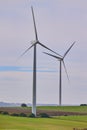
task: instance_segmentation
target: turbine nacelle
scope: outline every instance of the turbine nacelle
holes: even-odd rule
[[[36,40],[32,40],[31,43],[33,46],[37,41]]]
[[[34,47],[34,45],[39,43],[39,40],[34,40],[30,43],[33,45]]]

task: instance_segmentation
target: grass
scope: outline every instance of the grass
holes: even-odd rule
[[[20,117],[16,117],[5,115],[0,115],[0,130],[73,130],[73,128],[75,128],[82,129],[87,128],[87,116],[61,116],[49,118],[36,118]],[[38,112],[39,110],[56,111],[72,112],[76,112],[87,113],[87,106],[64,106],[58,107],[60,106],[38,106],[37,108]],[[24,110],[26,109],[31,110],[31,108],[29,107],[21,108],[23,107],[17,107],[16,109],[16,107],[12,109],[16,110],[15,109],[19,110],[23,109]],[[7,109],[6,107],[5,109]]]
[[[18,130],[73,130],[73,128],[81,128],[79,129],[87,128],[87,116],[63,116],[59,117],[47,118],[34,118],[18,117],[14,117],[10,116],[0,115],[0,130],[13,130],[11,129]]]

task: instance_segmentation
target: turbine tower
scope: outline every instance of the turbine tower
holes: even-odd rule
[[[33,47],[34,47],[34,53],[33,57],[34,55],[33,60],[33,84],[32,97],[32,112],[36,117],[36,45],[38,44],[46,49],[47,49],[52,52],[60,56],[60,55],[52,50],[46,46],[44,45],[40,42],[39,41],[37,33],[37,31],[35,19],[33,8],[31,5],[31,8],[32,14],[34,27],[35,35],[35,40],[33,44],[27,49],[26,49],[22,55],[19,57],[21,57],[28,51]]]
[[[49,53],[43,52],[46,54],[55,58],[60,62],[59,67],[59,106],[61,106],[62,96],[62,63],[63,65],[68,79],[69,81],[69,79],[67,71],[65,64],[64,59],[67,54],[75,43],[76,42],[74,42],[65,53],[63,56],[63,57],[56,56]]]

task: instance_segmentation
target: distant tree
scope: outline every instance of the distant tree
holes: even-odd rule
[[[87,104],[80,104],[80,106],[87,106]]]
[[[24,103],[20,105],[22,106],[20,107],[26,107],[28,106]]]

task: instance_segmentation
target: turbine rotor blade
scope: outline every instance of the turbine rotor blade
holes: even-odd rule
[[[63,57],[51,49],[42,44],[43,43],[38,42],[38,44],[45,48],[58,55],[61,57]]]
[[[66,52],[63,57],[63,60],[64,58],[70,50],[75,43],[74,41],[73,43]]]
[[[57,56],[53,55],[49,53],[43,52],[44,53],[57,59],[61,60],[61,58]]]
[[[21,58],[24,54],[25,56],[25,52],[26,53],[37,43],[34,44],[27,49],[21,54],[19,58]]]
[[[67,71],[64,60],[62,60],[63,64],[67,77],[67,78],[69,82],[69,77]]]
[[[34,13],[32,5],[31,7],[32,13],[34,26],[35,33],[36,41],[38,41],[37,30],[36,26]]]

